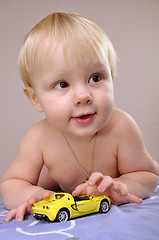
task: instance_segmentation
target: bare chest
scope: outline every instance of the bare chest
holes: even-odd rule
[[[75,189],[75,187],[83,182],[91,173],[96,172],[100,172],[104,175],[108,175],[112,177],[117,177],[118,173],[117,164],[116,153],[113,145],[108,143],[106,144],[98,142],[93,155],[91,149],[84,148],[82,152],[82,148],[76,149],[73,153],[67,145],[62,145],[64,146],[59,147],[59,145],[52,147],[51,143],[47,146],[43,155],[44,159],[44,163],[48,169],[50,175],[52,179],[58,183],[58,184],[64,191],[71,192]]]

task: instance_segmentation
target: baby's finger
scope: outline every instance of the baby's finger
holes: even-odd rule
[[[34,205],[32,204],[38,202],[38,199],[34,198],[31,198],[28,202],[28,205],[30,206]]]
[[[78,196],[82,195],[82,188],[79,186],[78,185],[72,193],[72,196]]]
[[[100,172],[93,172],[90,177],[88,181],[88,183],[91,187],[92,186],[96,184],[104,178],[104,175]]]
[[[43,200],[47,198],[52,194],[54,193],[50,191],[46,191],[41,197],[37,198],[33,197],[28,201],[28,205],[31,206],[32,206],[33,203]]]
[[[78,185],[72,193],[73,196],[79,196],[83,194],[84,194],[84,189],[86,188],[86,184],[88,183],[86,183]]]
[[[115,182],[113,186],[113,189],[117,192],[119,192],[122,196],[126,196],[128,193],[127,186],[124,184],[120,182]]]
[[[128,202],[132,203],[141,204],[142,203],[142,199],[137,197],[136,196],[132,194],[128,194]]]
[[[16,221],[23,221],[24,219],[24,217],[27,211],[27,202],[24,203],[17,208],[16,215]]]
[[[54,194],[50,191],[50,193],[48,190],[47,193],[46,191],[42,197],[43,200],[49,197],[50,196],[52,195],[50,194]]]
[[[99,192],[102,192],[100,193],[104,192],[113,185],[114,182],[112,178],[108,176],[105,176],[100,183],[98,187]]]
[[[4,221],[7,222],[11,221],[16,215],[16,209],[13,209],[9,211],[5,217]]]

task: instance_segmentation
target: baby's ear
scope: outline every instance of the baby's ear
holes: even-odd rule
[[[24,89],[23,88],[25,94],[32,104],[36,110],[36,111],[40,112],[44,112],[43,111],[42,107],[37,98],[37,96],[33,88],[28,86],[25,86]]]

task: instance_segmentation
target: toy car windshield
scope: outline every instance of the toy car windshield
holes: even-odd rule
[[[55,194],[55,199],[60,199],[66,195],[60,193],[59,194]]]
[[[88,196],[77,196],[79,197],[74,197],[74,200],[77,201],[89,200],[91,198]]]

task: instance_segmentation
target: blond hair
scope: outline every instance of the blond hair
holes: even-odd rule
[[[91,21],[78,15],[74,13],[58,12],[49,15],[42,20],[29,32],[24,41],[20,51],[19,58],[19,69],[20,75],[26,87],[27,85],[31,86],[31,77],[35,67],[40,60],[38,60],[39,56],[38,53],[42,47],[45,52],[45,56],[40,57],[47,57],[49,53],[55,42],[62,43],[65,49],[71,49],[82,63],[88,58],[95,59],[99,61],[104,64],[104,61],[108,60],[111,72],[112,77],[113,79],[115,75],[116,65],[116,55],[113,46],[111,42],[101,28]],[[53,47],[56,48],[56,46]]]

